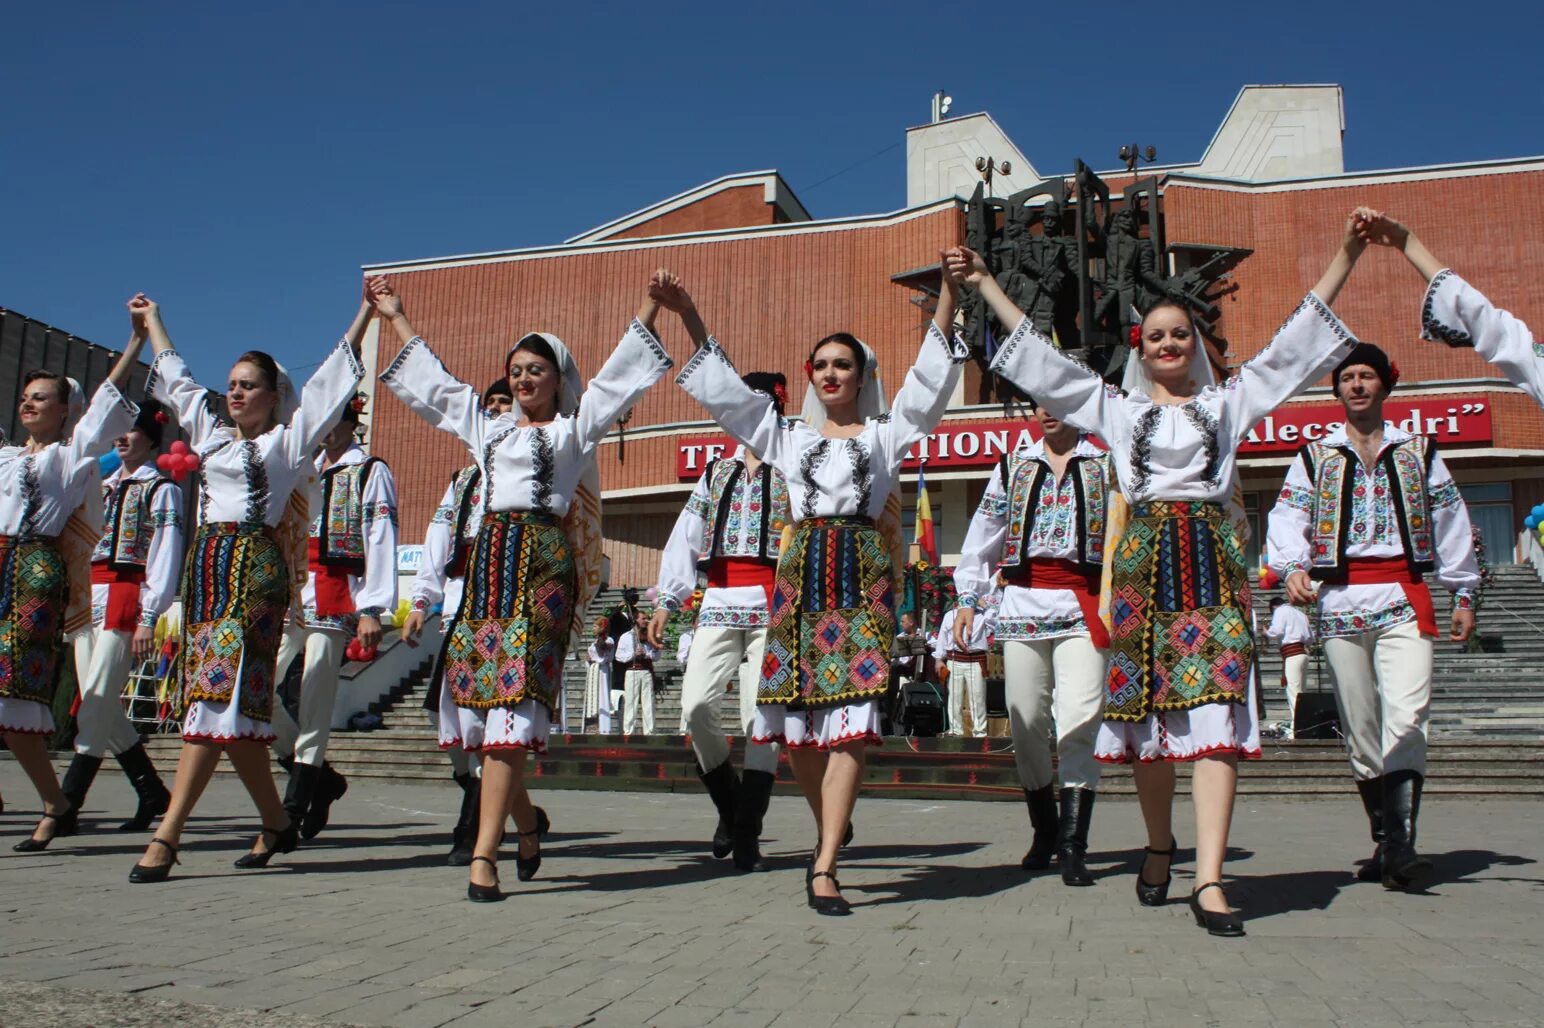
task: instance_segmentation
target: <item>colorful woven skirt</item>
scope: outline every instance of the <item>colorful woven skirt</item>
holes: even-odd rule
[[[554,709],[560,689],[576,590],[575,554],[556,517],[532,512],[495,512],[485,515],[470,557],[466,585],[457,619],[445,642],[444,683],[456,708],[476,710],[511,709],[533,699],[549,710]]]
[[[1154,712],[1176,712],[1216,703],[1244,703],[1253,657],[1248,574],[1242,541],[1221,504],[1151,500],[1135,505],[1114,553],[1110,589],[1111,637],[1105,720],[1138,723]]]
[[[218,522],[201,524],[189,549],[182,588],[183,620],[181,631],[181,692],[187,712],[183,736],[219,739],[268,737],[278,652],[289,596],[289,570],[271,530],[260,524]],[[263,726],[256,732],[243,718]]]
[[[0,535],[0,727],[10,731],[37,733],[54,729],[49,707],[52,700],[61,656],[63,616],[68,596],[67,568],[54,540],[43,536],[24,541]]]
[[[891,556],[883,538],[871,519],[854,517],[809,518],[799,523],[778,564],[757,704],[782,705],[791,711],[826,708],[881,698],[889,687],[889,657],[896,629]]]

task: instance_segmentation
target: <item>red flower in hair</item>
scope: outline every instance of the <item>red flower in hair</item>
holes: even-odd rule
[[[806,360],[804,363],[804,368],[807,378],[812,381],[813,377],[813,366],[811,360]]]
[[[167,424],[169,421],[168,415],[163,411],[156,411],[153,416],[156,423],[163,425]]]
[[[363,394],[357,394],[350,403],[351,410],[355,413],[362,413],[365,407],[366,399]]]
[[[774,384],[773,389],[773,394],[780,405],[786,405],[788,400],[786,387],[783,383],[779,382]]]
[[[1131,348],[1135,349],[1140,346],[1142,337],[1140,325],[1132,325],[1129,330],[1129,344]]]
[[[1391,362],[1390,368],[1391,374],[1391,384],[1397,384],[1399,381],[1401,376],[1401,372],[1397,362]]]

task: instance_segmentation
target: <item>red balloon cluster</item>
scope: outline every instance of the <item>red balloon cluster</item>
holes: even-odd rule
[[[157,467],[179,483],[189,474],[199,469],[201,462],[199,456],[191,451],[185,442],[179,440],[172,443],[168,452],[159,456],[156,461]]]
[[[349,642],[345,649],[345,658],[350,661],[359,662],[370,662],[377,658],[378,652],[378,647],[362,648],[358,640],[354,639]]]

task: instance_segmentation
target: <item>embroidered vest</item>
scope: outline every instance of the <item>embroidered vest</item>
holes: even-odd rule
[[[775,566],[779,557],[782,533],[789,520],[789,501],[785,479],[770,464],[763,462],[742,494],[741,511],[732,510],[736,490],[747,470],[743,462],[715,459],[703,473],[709,482],[709,503],[712,521],[700,568],[706,569],[722,547],[726,527],[733,525],[738,535],[754,535],[757,539],[755,550],[759,561]]]
[[[447,578],[464,578],[472,540],[467,537],[467,529],[472,512],[476,506],[482,478],[481,470],[474,465],[462,469],[453,476],[452,483],[453,510],[451,551],[444,570]]]
[[[1310,517],[1310,577],[1333,583],[1347,577],[1346,552],[1351,520],[1350,514],[1359,458],[1349,445],[1334,447],[1314,441],[1298,451],[1314,484]],[[1411,569],[1420,575],[1432,571],[1435,565],[1435,544],[1427,481],[1436,446],[1425,436],[1416,436],[1387,447],[1379,457],[1390,486],[1398,526]]]
[[[93,554],[93,563],[106,563],[118,570],[142,570],[146,567],[149,548],[156,527],[152,520],[152,503],[160,488],[177,488],[170,479],[158,476],[152,479],[129,478],[124,480],[115,488],[108,490],[105,515],[106,529],[102,542]]]
[[[318,540],[318,561],[325,566],[345,570],[361,576],[365,569],[365,515],[363,495],[368,476],[376,465],[383,463],[379,458],[371,457],[357,464],[338,464],[321,472],[321,508],[312,524],[312,537]]]
[[[1109,492],[1115,479],[1109,454],[1095,456],[1075,455],[1068,461],[1066,473],[1071,474],[1077,506],[1076,525],[1078,562],[1091,570],[1101,569],[1103,564]],[[999,567],[1017,567],[1023,560],[1039,509],[1041,488],[1055,488],[1055,481],[1047,464],[1037,459],[1012,454],[1004,456],[999,463],[1008,503],[1008,530]]]

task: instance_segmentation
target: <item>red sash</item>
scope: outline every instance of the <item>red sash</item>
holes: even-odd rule
[[[757,586],[763,588],[770,611],[772,594],[775,583],[776,569],[762,562],[746,558],[721,558],[713,559],[708,570],[708,586],[714,588],[746,587]]]
[[[316,615],[320,617],[336,617],[354,613],[355,607],[348,583],[349,575],[346,570],[325,565],[320,560],[319,540],[312,536],[307,543],[308,567],[312,575],[315,598]]]
[[[947,654],[947,660],[951,662],[957,662],[975,664],[985,668],[988,661],[988,656],[985,652],[977,651],[968,651],[950,650]]]
[[[141,611],[140,600],[140,588],[146,577],[143,569],[116,569],[105,561],[91,564],[91,584],[96,585],[108,585],[108,594],[104,622],[104,629],[133,633],[137,628]]]
[[[1087,570],[1076,562],[1064,559],[1035,558],[1003,572],[1005,580],[1012,584],[1028,588],[1063,589],[1072,591],[1082,611],[1091,642],[1100,649],[1108,649],[1110,642],[1108,630],[1099,613],[1099,571]]]
[[[1421,575],[1411,570],[1406,558],[1402,556],[1383,558],[1353,558],[1348,561],[1348,575],[1345,585],[1397,584],[1401,586],[1408,601],[1416,613],[1418,627],[1422,633],[1434,637],[1439,636],[1432,596]]]
[[[1295,642],[1291,643],[1283,643],[1280,648],[1280,654],[1283,659],[1293,656],[1302,655],[1306,654],[1306,646],[1300,642]]]

